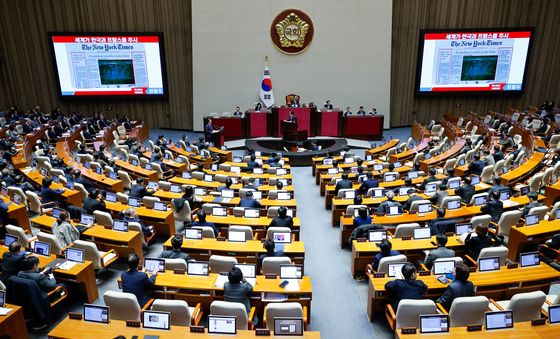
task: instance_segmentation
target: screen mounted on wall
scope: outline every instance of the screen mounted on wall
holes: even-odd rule
[[[436,93],[469,92],[523,93],[524,83],[533,32],[532,28],[525,29],[443,30],[421,30],[420,35],[416,88],[416,94]]]
[[[60,93],[61,97],[116,97],[120,96],[133,97],[163,97],[167,95],[163,50],[162,34],[156,33],[50,33],[49,37],[54,59]]]

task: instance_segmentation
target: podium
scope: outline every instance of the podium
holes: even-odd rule
[[[298,130],[298,124],[293,122],[285,121],[281,121],[281,128],[283,136],[284,141],[292,142],[296,142],[307,141],[308,137],[308,133],[307,130]]]
[[[225,128],[221,127],[218,129],[213,131],[211,135],[211,141],[214,145],[215,147],[220,148],[224,145],[224,129]]]
[[[275,136],[283,137],[281,122],[288,119],[292,110],[297,118],[298,124],[297,130],[300,131],[304,130],[307,131],[308,135],[313,135],[314,129],[312,129],[313,124],[311,112],[312,108],[308,107],[299,107],[295,108],[287,107],[276,107],[272,109],[274,125],[275,125]]]
[[[245,112],[246,118],[246,134],[248,138],[261,137],[272,136],[272,127],[271,114],[264,111],[259,111],[249,110]]]

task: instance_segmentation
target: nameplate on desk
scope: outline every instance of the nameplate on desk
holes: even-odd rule
[[[514,269],[519,267],[519,264],[517,263],[511,263],[507,265],[507,268],[510,269]]]
[[[365,238],[358,238],[356,239],[358,243],[365,242],[368,240]]]
[[[276,279],[277,277],[277,275],[275,274],[265,274],[265,279]]]
[[[69,312],[68,315],[70,319],[78,320],[82,320],[83,317],[82,314],[73,312]]]
[[[474,325],[467,325],[467,331],[469,332],[480,331],[482,330],[482,326],[481,324],[478,324]]]
[[[417,332],[417,328],[401,328],[401,334],[416,334]]]
[[[409,236],[405,236],[407,237],[401,237],[401,241],[402,239],[403,241],[405,240],[409,240],[413,239]]]
[[[226,238],[224,237],[217,237],[216,240],[219,241],[226,241]]]
[[[174,274],[184,275],[185,273],[185,269],[175,269],[173,270]]]
[[[374,273],[373,276],[375,278],[383,278],[385,277],[385,273]]]
[[[126,320],[126,326],[129,327],[135,327],[139,328],[141,325],[140,321],[134,320]]]
[[[427,276],[431,275],[431,271],[419,271],[419,275],[422,276]]]
[[[269,329],[256,329],[255,332],[255,336],[270,336],[271,334]]]
[[[538,319],[534,319],[531,321],[531,325],[534,326],[538,326],[547,324],[546,323],[546,318],[540,318]]]
[[[190,326],[190,332],[193,333],[205,333],[205,329],[204,326]]]

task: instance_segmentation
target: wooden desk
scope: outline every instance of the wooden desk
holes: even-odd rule
[[[172,235],[176,233],[174,216],[171,207],[166,211],[158,211],[142,206],[140,207],[135,207],[138,216],[145,224],[153,226],[158,233],[166,235]],[[111,212],[113,216],[113,219],[119,219],[118,217],[119,213],[131,207],[131,206],[126,205],[119,202],[111,202],[105,201],[107,210]]]
[[[190,163],[193,164],[201,165],[205,168],[210,168],[212,163],[212,158],[210,157],[205,158],[192,152],[187,151],[175,145],[167,145],[167,148],[170,150],[174,153],[185,156],[188,158]]]
[[[24,139],[23,144],[21,148],[13,158],[12,156],[12,162],[15,168],[19,169],[28,166],[32,157],[33,147],[38,140],[42,138],[49,127],[48,123],[47,125],[42,125],[32,132],[27,134]]]
[[[542,243],[543,242],[556,233],[560,232],[560,220],[553,220],[549,221],[540,221],[539,224],[531,226],[515,227],[511,227],[507,246],[509,249],[509,259],[516,261],[518,260],[518,256],[521,252],[524,246],[530,244]]]
[[[259,255],[266,253],[263,244],[260,240],[250,240],[243,242],[217,241],[215,238],[206,238],[199,240],[184,239],[181,249],[192,257],[199,261],[208,261],[212,254],[235,256],[239,262],[253,263],[259,266]],[[289,244],[285,244],[283,250],[286,256],[290,257],[294,264],[304,265],[305,253],[304,242],[296,241]],[[163,244],[165,249],[172,249],[171,238]]]
[[[417,240],[413,239],[409,240],[404,240],[401,238],[397,238],[389,239],[392,245],[392,249],[406,255],[409,262],[416,262],[425,258],[424,250],[431,250],[437,248],[436,236],[433,236],[429,239],[421,239]],[[351,272],[354,279],[358,273],[365,271],[367,264],[371,264],[375,255],[380,252],[379,248],[375,243],[369,242],[357,242],[355,239],[352,243],[352,253]],[[449,236],[446,247],[451,248],[456,251],[461,250],[464,244],[458,236]]]
[[[82,199],[81,192],[76,190],[71,190],[64,186],[63,184],[59,183],[52,182],[50,187],[53,189],[64,189],[62,195],[69,204],[81,207],[83,203]],[[42,186],[42,182],[44,177],[36,170],[29,167],[21,170],[27,178],[39,186]]]
[[[508,269],[503,265],[499,271],[489,272],[472,272],[469,279],[477,288],[476,295],[483,295],[496,300],[503,300],[510,299],[512,295],[519,293],[540,290],[547,292],[551,283],[560,278],[560,272],[541,262],[540,266],[520,268]],[[385,288],[385,284],[394,278],[373,278],[373,275],[368,274],[368,293],[367,310],[368,318],[372,321],[376,312],[382,312],[387,299]],[[434,299],[440,296],[449,284],[443,284],[437,280],[437,276],[433,275],[429,276],[418,276],[417,280],[422,280],[428,287],[426,298]]]
[[[366,150],[365,155],[373,155],[371,156],[376,157],[378,156],[382,153],[387,151],[391,148],[396,147],[400,143],[400,139],[392,139],[379,146]]]
[[[396,338],[401,339],[434,339],[451,338],[462,339],[471,338],[474,336],[479,336],[486,339],[507,339],[522,338],[526,339],[535,338],[552,338],[557,337],[560,332],[560,324],[548,324],[540,326],[532,326],[530,322],[515,322],[513,329],[489,330],[485,330],[477,332],[468,332],[466,326],[460,327],[450,327],[449,333],[420,334],[418,330],[418,334],[401,334],[400,331],[395,334]]]
[[[17,220],[19,226],[23,228],[26,233],[30,234],[32,233],[31,226],[27,213],[27,209],[26,205],[22,204],[17,204],[11,201],[9,197],[3,196],[0,195],[0,199],[2,199],[5,203],[9,203],[8,210],[8,216],[9,218]]]
[[[99,225],[95,225],[81,233],[83,237],[92,239],[100,250],[104,250],[113,249],[118,252],[120,257],[125,256],[130,253],[136,253],[140,258],[141,261],[143,257],[141,233],[129,230],[128,232],[115,231],[111,229],[107,229],[103,226]],[[54,217],[47,215],[40,215],[31,220],[34,225],[40,229],[48,233],[52,233],[52,225],[55,221]]]
[[[171,326],[169,331],[155,330],[140,328],[127,327],[125,321],[117,320],[111,320],[109,324],[102,324],[66,318],[56,326],[48,335],[50,339],[63,339],[86,338],[90,337],[99,338],[113,338],[122,335],[129,339],[133,336],[143,337],[150,335],[165,339],[195,338],[228,339],[236,338],[240,339],[253,338],[260,338],[255,335],[255,331],[243,330],[238,330],[236,336],[228,335],[222,335],[203,333],[190,333],[189,327],[177,326]],[[320,332],[305,331],[304,336],[299,338],[312,339],[320,339]],[[285,338],[272,335],[266,338]]]
[[[172,169],[177,170],[181,172],[187,171],[188,170],[187,165],[186,163],[176,161],[163,158],[161,161],[163,163]],[[147,152],[142,153],[144,157],[148,158],[146,159],[151,159],[152,152],[149,151],[145,151]]]
[[[150,181],[158,181],[158,173],[154,170],[148,170],[142,167],[133,165],[132,164],[119,159],[115,160],[115,165],[119,167],[124,170],[130,174],[135,178],[140,177],[144,178]]]
[[[215,224],[215,226],[221,230],[226,231],[230,225],[234,225],[251,226],[253,229],[253,233],[257,233],[260,239],[264,238],[266,234],[266,231],[273,219],[265,216],[262,216],[258,218],[252,218],[238,217],[231,215],[225,217],[221,217],[208,215],[206,218],[207,221]],[[296,242],[300,237],[301,222],[298,216],[293,218],[294,225],[292,228],[292,232],[294,233]]]
[[[466,143],[466,139],[460,139],[456,142],[446,151],[441,153],[441,154],[426,160],[422,160],[420,164],[421,169],[426,172],[431,168],[437,165],[446,161],[454,156],[459,153]]]
[[[424,151],[428,146],[429,139],[425,138],[418,144],[413,148],[400,153],[397,153],[390,155],[389,160],[391,162],[402,161],[413,158],[416,154]]]
[[[23,310],[20,306],[5,303],[5,307],[13,310],[5,316],[0,316],[0,337],[8,336],[6,338],[17,339],[27,339],[29,336],[24,317]]]

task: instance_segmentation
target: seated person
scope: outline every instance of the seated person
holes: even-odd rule
[[[456,265],[453,275],[456,280],[450,284],[444,292],[442,296],[437,299],[436,302],[441,304],[446,310],[450,309],[453,301],[455,298],[464,297],[470,297],[475,295],[475,288],[472,282],[468,280],[470,274],[469,269],[466,264],[460,263]]]
[[[186,262],[190,260],[190,256],[186,253],[181,251],[181,247],[183,243],[183,237],[180,235],[175,235],[171,240],[172,249],[170,250],[165,250],[161,253],[160,258],[169,259],[182,259]]]
[[[241,198],[239,205],[239,207],[262,208],[260,202],[253,198],[253,192],[251,191],[247,191],[244,198]]]
[[[522,217],[525,217],[533,207],[538,207],[542,206],[542,203],[538,201],[538,193],[536,192],[530,192],[527,196],[530,200],[530,202],[524,206],[523,210],[522,211]]]
[[[240,110],[239,106],[236,106],[234,113],[233,111],[233,116],[242,116],[243,114]]]
[[[143,184],[144,183],[144,179],[140,177],[136,178],[136,183],[132,185],[130,193],[131,198],[132,197],[142,198],[145,196],[149,196],[153,195],[154,191],[151,189],[146,188]]]
[[[250,157],[250,161],[248,162],[247,163],[247,170],[252,172],[254,168],[259,168],[260,166],[258,162],[256,161],[256,157],[253,153]]]
[[[356,114],[359,115],[365,116],[366,114],[366,113],[363,106],[360,106],[358,112],[357,110]]]
[[[43,293],[46,300],[47,294],[55,289],[57,285],[56,279],[49,277],[48,273],[51,269],[46,268],[39,272],[39,258],[34,255],[30,255],[25,258],[22,263],[21,270],[17,275],[19,278],[34,280],[37,284]]]
[[[404,279],[397,279],[387,282],[385,286],[385,289],[394,311],[397,312],[399,302],[404,299],[422,299],[427,291],[428,287],[422,280],[416,280],[417,275],[417,271],[414,265],[410,263],[407,263],[402,266],[401,272]]]
[[[386,257],[395,256],[400,254],[401,253],[395,250],[392,250],[392,245],[390,241],[386,239],[383,239],[380,243],[379,247],[380,251],[380,252],[375,255],[373,260],[372,267],[374,271],[377,271],[379,266],[379,262],[380,262],[382,258]]]
[[[122,292],[134,294],[141,308],[147,303],[149,299],[147,293],[149,290],[153,290],[155,285],[154,285],[157,273],[155,273],[149,278],[143,269],[142,273],[138,271],[139,259],[138,255],[135,253],[128,254],[127,260],[128,270],[121,273],[122,288]]]
[[[64,193],[64,189],[51,189],[50,187],[52,183],[52,178],[47,177],[42,180],[41,197],[41,203],[43,204],[54,203],[58,205],[64,205],[64,199],[61,195]]]
[[[343,179],[338,181],[335,187],[335,194],[338,194],[339,190],[342,189],[349,189],[353,188],[353,183],[349,179],[348,180],[349,176],[347,172],[343,172],[341,178]]]
[[[350,107],[347,107],[345,112],[343,114],[344,117],[351,115],[352,115],[352,113],[350,109]]]
[[[474,155],[474,160],[469,164],[468,168],[468,172],[473,175],[481,175],[482,171],[485,166],[484,162],[481,159],[479,154],[478,153]]]
[[[498,176],[497,176],[492,179],[493,183],[493,186],[488,190],[488,194],[489,196],[495,191],[500,193],[504,191],[506,191],[510,193],[510,195],[514,195],[511,193],[513,193],[510,187],[505,185],[501,184],[501,178]]]
[[[504,210],[503,202],[499,200],[500,195],[500,191],[493,191],[489,196],[489,198],[484,206],[481,207],[481,213],[488,214],[492,217],[492,221],[496,223],[498,222]]]
[[[233,183],[232,179],[229,177],[227,177],[225,181],[225,185],[226,186],[222,185],[216,188],[217,192],[221,192],[223,190],[231,190],[231,187]]]
[[[237,267],[233,266],[228,273],[228,281],[224,283],[223,291],[224,301],[231,302],[235,302],[240,303],[244,305],[248,315],[251,310],[251,305],[250,298],[252,295],[253,290],[253,286],[244,279],[242,271]],[[256,325],[256,315],[253,321],[253,325]]]
[[[459,187],[455,190],[455,194],[461,197],[463,203],[468,204],[469,204],[472,197],[475,193],[475,186],[471,184],[471,178],[470,176],[467,176],[463,177],[464,184]]]
[[[358,191],[359,194],[366,195],[369,190],[369,189],[378,187],[379,186],[379,182],[378,180],[374,178],[373,174],[371,172],[367,172],[366,174],[366,178],[362,183]]]
[[[105,202],[101,195],[101,191],[97,190],[97,189],[90,190],[88,195],[84,200],[82,208],[85,209],[88,214],[93,214],[93,212],[97,210],[100,211],[107,211]]]
[[[143,234],[148,237],[152,235],[153,233],[153,228],[144,224],[138,216],[136,209],[132,207],[130,207],[121,212],[122,214],[122,218],[124,221],[131,222],[135,222],[139,223],[142,229]]]
[[[52,225],[52,229],[53,235],[57,238],[58,242],[62,248],[68,247],[69,245],[73,244],[74,241],[79,239],[80,233],[78,229],[71,224],[71,220],[67,211],[61,211],[59,217]]]
[[[445,197],[449,196],[449,192],[447,190],[447,185],[442,183],[438,187],[436,192],[429,200],[434,204],[439,207],[443,201]]]
[[[86,178],[82,176],[81,172],[79,169],[75,169],[73,173],[74,177],[74,183],[79,183],[85,187],[86,191],[89,191],[95,189],[94,185],[87,179]]]
[[[426,223],[430,227],[432,235],[443,234],[448,232],[455,231],[453,230],[446,229],[449,227],[454,227],[454,220],[445,217],[446,212],[445,208],[436,208],[436,218]]]
[[[255,185],[255,178],[251,177],[247,179],[247,184],[242,187],[245,189],[250,189],[257,190],[257,187]]]
[[[269,239],[265,240],[265,241],[263,246],[266,251],[266,253],[259,256],[259,262],[262,267],[262,262],[264,258],[269,257],[281,257],[285,256],[284,252],[282,250],[278,251],[275,251],[275,244],[273,240]]]
[[[5,283],[6,283],[10,277],[16,275],[21,271],[23,262],[26,257],[21,250],[21,244],[17,241],[13,241],[8,247],[8,251],[3,253],[2,258],[1,270],[0,275],[0,280]]]
[[[388,190],[386,193],[387,200],[382,202],[378,207],[376,211],[380,214],[387,214],[388,211],[390,207],[396,206],[400,206],[402,205],[398,202],[393,201],[395,193],[391,190]]]
[[[425,266],[429,269],[432,269],[433,264],[436,259],[445,258],[450,258],[455,256],[455,251],[444,246],[447,244],[448,239],[445,234],[437,234],[436,236],[437,248],[430,251],[426,257],[424,261]]]
[[[407,192],[408,196],[408,198],[404,204],[403,207],[404,210],[410,211],[412,204],[415,201],[423,200],[423,198],[419,196],[414,188],[409,188]]]
[[[354,218],[353,223],[354,227],[357,227],[366,224],[371,224],[372,222],[372,218],[368,214],[368,209],[364,207],[360,207],[358,212],[358,216]]]
[[[192,222],[192,227],[199,226],[203,226],[210,227],[213,229],[215,237],[216,236],[218,236],[218,230],[214,224],[215,223],[207,222],[206,219],[206,213],[201,209],[197,211],[196,215],[198,220]]]
[[[293,219],[291,216],[287,215],[287,209],[285,206],[281,206],[278,210],[278,216],[274,217],[269,226],[286,227],[292,228],[293,226]]]
[[[481,225],[477,225],[475,231],[477,236],[472,236],[472,232],[468,234],[465,239],[465,245],[474,260],[477,260],[481,250],[485,248],[501,245],[502,241],[495,234],[489,231],[487,226]]]
[[[420,186],[419,189],[423,191],[426,187],[426,183],[427,184],[431,182],[439,181],[439,179],[435,176],[437,175],[437,171],[435,168],[431,168],[430,170],[429,168],[429,174],[428,178],[426,178]]]

